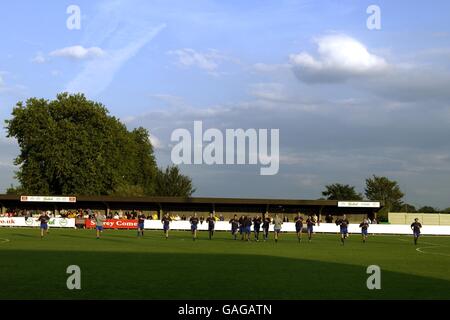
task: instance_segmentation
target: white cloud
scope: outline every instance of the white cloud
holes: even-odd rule
[[[143,34],[140,34],[145,30],[138,30],[138,34],[129,34],[130,42],[123,47],[111,51],[105,58],[88,62],[83,69],[66,87],[66,91],[71,92],[83,92],[87,94],[96,96],[102,91],[107,88],[113,79],[116,73],[126,61],[135,56],[139,50],[155,37],[159,32],[165,28],[166,24],[162,24],[156,27],[151,28]]]
[[[286,89],[282,84],[278,83],[258,83],[250,86],[249,93],[256,98],[265,100],[283,102],[288,102],[290,97]]]
[[[450,76],[443,68],[428,67],[415,63],[387,63],[385,59],[370,52],[364,44],[346,35],[331,35],[316,39],[318,46],[316,57],[305,52],[290,55],[290,62],[293,72],[300,81],[307,84],[336,84],[347,83],[350,90],[358,90],[378,96],[391,102],[398,101],[407,102],[428,100],[433,101],[448,101],[450,94],[448,87]]]
[[[251,70],[255,72],[262,73],[270,73],[285,69],[290,67],[290,65],[288,64],[274,64],[260,63],[256,63],[252,65]]]
[[[152,145],[154,149],[162,149],[164,148],[162,142],[154,135],[150,134],[150,136],[149,138]]]
[[[59,57],[64,57],[79,60],[101,57],[105,55],[105,51],[99,47],[95,47],[85,48],[79,45],[72,46],[63,48],[55,50],[50,53],[50,56]]]
[[[212,74],[217,74],[217,71],[221,63],[226,60],[231,60],[231,59],[221,54],[216,50],[211,49],[206,52],[202,53],[190,48],[181,49],[168,51],[168,54],[171,55],[176,56],[177,60],[177,64],[183,67],[196,67],[206,71]]]
[[[47,58],[40,52],[38,52],[35,57],[31,60],[32,62],[38,64],[42,64],[46,62],[47,62]]]
[[[383,58],[369,52],[367,48],[360,42],[346,35],[330,35],[316,39],[317,47],[317,57],[314,57],[308,53],[304,52],[290,55],[290,62],[299,78],[303,81],[308,82],[335,82],[345,80],[357,76],[369,76],[387,70],[390,66]]]
[[[169,54],[178,56],[178,63],[184,66],[196,66],[203,69],[210,71],[217,70],[218,64],[204,54],[199,53],[192,49],[183,49],[179,50],[169,51]]]

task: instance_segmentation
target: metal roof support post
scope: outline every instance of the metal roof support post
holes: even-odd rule
[[[110,212],[110,208],[108,203],[104,203],[105,205],[105,214],[108,218],[108,216]]]
[[[319,226],[320,224],[321,219],[322,221],[322,211],[324,207],[325,206],[321,206],[319,212],[318,221],[319,219],[318,224]]]

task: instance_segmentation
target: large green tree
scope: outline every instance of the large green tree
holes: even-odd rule
[[[378,215],[381,220],[387,220],[387,213],[393,211],[400,211],[403,203],[402,199],[404,195],[396,181],[391,180],[386,177],[373,175],[373,177],[366,179],[365,196],[366,194],[367,199],[374,201],[383,201],[385,205],[383,209],[379,211]]]
[[[338,183],[334,183],[336,184],[327,185],[326,184],[325,189],[322,193],[322,195],[326,197],[329,200],[351,200],[358,201],[362,200],[362,195],[360,194],[356,191],[354,186],[340,184]]]
[[[30,97],[24,105],[21,101],[13,110],[11,119],[6,121],[7,136],[16,138],[21,151],[14,163],[20,167],[16,174],[21,186],[9,189],[11,193],[18,192],[33,194],[56,194],[101,195],[111,194],[122,195],[153,195],[159,193],[156,187],[156,180],[159,174],[148,132],[145,128],[138,128],[130,131],[116,118],[110,115],[108,111],[102,104],[89,100],[82,94],[61,93],[52,101]]]

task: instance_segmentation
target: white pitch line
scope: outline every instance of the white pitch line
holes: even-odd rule
[[[0,243],[5,243],[10,242],[10,240],[5,238],[0,238]]]
[[[424,254],[430,254],[444,256],[450,257],[450,254],[441,253],[437,252],[426,252],[422,250],[426,248],[431,248],[442,247],[444,246],[435,245],[433,246],[424,247],[420,248],[416,248],[416,252],[417,251]]]
[[[446,256],[450,256],[450,254],[441,253],[437,252],[427,252],[423,251],[423,249],[441,247],[449,247],[444,245],[427,242],[422,242],[420,243],[432,245],[431,246],[421,247],[416,248],[416,252],[417,251],[424,254],[428,254]],[[408,240],[404,239],[397,239],[401,241],[405,241],[409,242]]]
[[[419,253],[430,254],[445,256],[449,256],[450,258],[450,254],[446,254],[437,252],[427,252],[423,251],[423,249],[430,248],[436,248],[436,246],[427,246],[429,247],[416,248],[416,251],[421,252]]]

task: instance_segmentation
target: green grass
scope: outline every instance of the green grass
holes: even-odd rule
[[[316,235],[311,243],[305,241],[298,243],[294,234],[282,234],[280,242],[244,242],[231,240],[230,233],[217,232],[213,240],[209,241],[205,232],[200,232],[200,239],[193,243],[189,232],[171,231],[169,240],[164,239],[161,231],[146,231],[144,239],[137,239],[135,231],[105,230],[102,240],[96,240],[92,230],[52,229],[48,237],[40,241],[38,229],[24,229],[0,228],[0,299],[7,299],[336,299],[450,299],[450,237],[422,237],[418,246],[422,252],[417,251],[410,236],[371,236],[366,244],[362,244],[359,235],[351,235],[345,246],[341,246],[337,235]],[[373,264],[381,266],[381,290],[368,290],[366,286],[366,267]],[[66,285],[66,268],[70,265],[78,265],[81,269],[81,290],[67,290]]]

